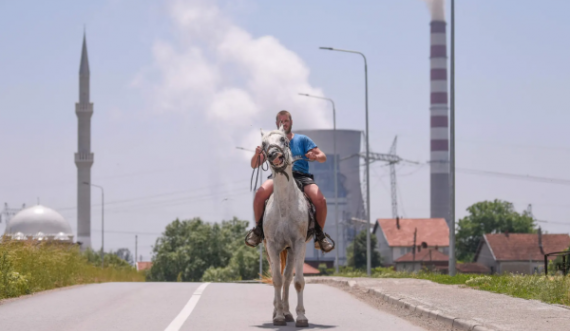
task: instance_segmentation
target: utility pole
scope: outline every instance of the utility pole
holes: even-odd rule
[[[415,261],[416,249],[416,244],[417,232],[417,228],[415,228],[413,240],[413,261]]]
[[[135,268],[137,267],[138,257],[137,258],[138,248],[138,235],[135,235],[135,262],[134,260],[135,264]]]

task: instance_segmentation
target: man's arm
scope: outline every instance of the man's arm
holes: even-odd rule
[[[251,167],[254,168],[261,166],[265,160],[265,157],[260,146],[257,146],[255,152],[255,153],[251,160]]]
[[[321,163],[325,162],[327,159],[326,154],[323,152],[317,147],[316,147],[312,149],[308,151],[309,152],[305,155],[308,159],[312,160],[315,160]]]

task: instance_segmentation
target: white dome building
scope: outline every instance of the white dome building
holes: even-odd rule
[[[5,235],[11,237],[15,240],[33,239],[38,240],[55,240],[72,242],[73,238],[73,234],[70,226],[63,216],[54,210],[41,205],[37,205],[25,209],[17,213],[6,225]]]

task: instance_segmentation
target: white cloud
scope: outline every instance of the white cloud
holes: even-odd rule
[[[169,3],[169,11],[176,34],[171,41],[161,40],[156,42],[152,50],[154,61],[150,68],[140,73],[136,81],[138,86],[149,96],[154,109],[159,112],[175,112],[203,122],[202,128],[223,129],[225,137],[239,140],[252,136],[249,131],[258,131],[261,126],[266,126],[278,111],[286,109],[292,112],[296,126],[315,128],[329,127],[331,122],[325,104],[315,106],[296,94],[300,92],[322,95],[322,91],[308,84],[309,70],[300,57],[280,43],[278,39],[272,36],[254,37],[242,28],[232,23],[230,17],[223,12],[219,6],[211,1],[194,0],[190,1],[175,0]],[[254,141],[242,141],[249,144],[255,144],[259,138]],[[310,103],[311,111],[305,111]]]

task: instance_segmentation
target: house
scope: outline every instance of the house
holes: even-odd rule
[[[146,262],[138,261],[136,263],[136,270],[139,271],[146,270],[150,270],[152,266],[153,263],[149,261],[150,262]]]
[[[439,267],[447,268],[449,261],[449,257],[438,250],[432,248],[426,249],[420,249],[415,252],[415,255],[413,251],[402,256],[394,261],[395,271],[401,271],[416,272],[424,269],[435,270]]]
[[[447,255],[449,248],[449,228],[444,218],[418,219],[413,219],[397,218],[395,219],[378,219],[374,226],[373,233],[378,238],[378,248],[383,260],[383,265],[387,266],[394,265],[394,261],[411,252],[414,245],[414,232],[415,234],[415,243],[416,247],[423,246],[422,250],[427,249],[433,249]]]
[[[492,273],[514,273],[531,274],[544,272],[544,254],[562,251],[570,247],[570,236],[567,234],[540,234],[540,230],[538,234],[523,234],[515,233],[485,234],[479,245],[475,256],[474,261],[488,267]]]

